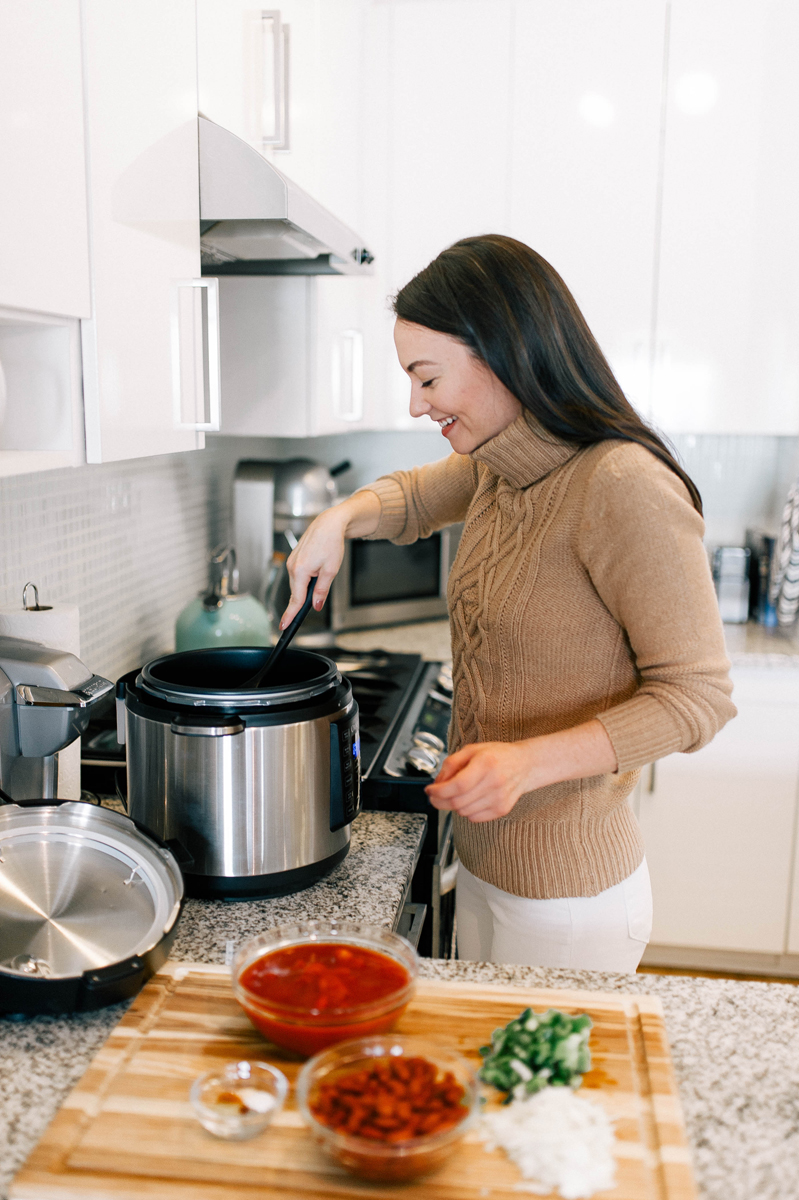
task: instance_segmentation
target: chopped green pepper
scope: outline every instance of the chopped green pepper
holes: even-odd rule
[[[495,1030],[490,1044],[479,1049],[484,1061],[479,1073],[481,1080],[509,1093],[505,1102],[537,1092],[547,1086],[567,1086],[578,1089],[582,1082],[582,1075],[590,1069],[591,1059],[588,1043],[592,1021],[586,1013],[571,1017],[555,1008],[539,1015],[529,1008],[505,1027]]]

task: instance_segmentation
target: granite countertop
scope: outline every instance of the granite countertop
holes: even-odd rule
[[[423,977],[527,986],[655,994],[661,999],[701,1195],[707,1200],[795,1200],[799,1175],[799,987],[780,984],[645,974],[619,975],[422,959],[421,973]],[[6,1068],[0,1074],[0,1144],[4,1144],[0,1182],[5,1186],[125,1009],[121,1005],[92,1015],[0,1022],[0,1056]],[[204,920],[188,923],[180,944],[180,954],[207,961],[220,961],[227,936],[242,936],[241,923],[229,918],[224,905],[209,905]],[[310,891],[284,901],[262,902],[290,906],[281,919],[315,911]],[[391,847],[413,845],[412,827],[402,824]],[[374,907],[369,916],[389,925],[390,909]],[[377,839],[376,849],[384,855],[386,841]],[[254,906],[230,905],[234,913]],[[364,865],[369,852],[363,845]]]
[[[423,658],[433,661],[445,661],[451,658],[449,622],[445,619],[342,633],[337,638],[337,644],[353,650],[366,650],[378,647],[390,651],[421,654]],[[724,625],[728,653],[735,667],[799,668],[799,638],[795,629],[767,628],[754,622],[738,625]]]
[[[424,977],[540,987],[647,993],[661,998],[699,1190],[705,1200],[794,1200],[799,1194],[799,986],[718,979],[643,974],[623,975],[430,960],[422,961],[421,973]]]
[[[795,1200],[799,1175],[799,987],[779,984],[644,974],[620,975],[422,959],[422,977],[526,986],[656,994],[661,999],[699,1188],[704,1200]],[[41,1018],[18,1023],[3,1021],[1,1053],[7,1064],[0,1078],[0,1132],[7,1148],[1,1157],[4,1184],[32,1147],[65,1094],[77,1082],[94,1053],[119,1019],[124,1005],[98,1013],[72,1018]],[[217,957],[220,939],[210,927],[212,957]]]
[[[269,927],[301,919],[342,917],[390,927],[395,926],[423,841],[427,818],[418,814],[363,812],[353,824],[350,854],[327,877],[304,891],[276,899],[245,902],[187,901],[170,958],[224,964],[238,943]],[[6,1197],[9,1181],[30,1152],[68,1092],[72,1089],[127,1007],[125,1003],[93,1013],[61,1017],[0,1018],[0,1197]]]

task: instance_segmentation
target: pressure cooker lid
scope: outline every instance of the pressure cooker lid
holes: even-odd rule
[[[183,879],[172,855],[138,830],[132,821],[120,814],[81,802],[26,807],[10,804],[0,808],[0,971],[26,977],[54,979],[74,977],[146,953],[157,945],[177,920],[183,895]]]
[[[268,686],[249,690],[242,687],[264,664],[270,652],[270,647],[222,647],[177,653],[159,658],[146,665],[136,680],[136,685],[148,692],[173,704],[235,708],[267,707],[306,701],[326,692],[342,680],[335,662],[319,654],[300,650],[287,650],[269,678]]]

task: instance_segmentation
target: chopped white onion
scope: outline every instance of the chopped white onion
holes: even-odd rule
[[[611,1119],[599,1105],[565,1087],[548,1087],[537,1093],[483,1116],[482,1133],[490,1148],[501,1147],[519,1168],[523,1179],[535,1182],[517,1184],[516,1189],[545,1195],[557,1188],[564,1200],[586,1200],[596,1192],[613,1188],[615,1183],[614,1134]]]

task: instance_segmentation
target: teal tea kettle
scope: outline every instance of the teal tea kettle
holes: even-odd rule
[[[238,576],[235,549],[224,545],[210,554],[209,591],[193,599],[181,612],[176,623],[176,652],[224,646],[267,646],[271,644],[272,623],[266,609],[256,598],[247,593],[238,594]]]

